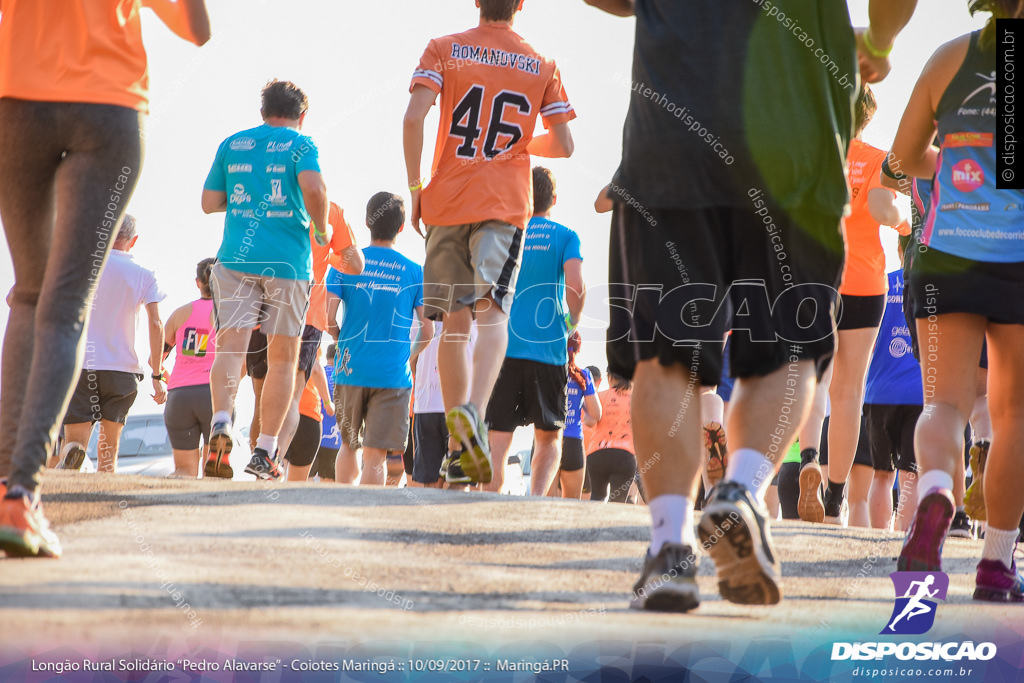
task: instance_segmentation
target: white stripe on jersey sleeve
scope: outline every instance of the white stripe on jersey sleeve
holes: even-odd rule
[[[414,71],[413,78],[427,78],[436,83],[439,87],[443,87],[443,78],[441,74],[435,71],[423,69],[418,69]]]
[[[540,111],[541,116],[544,117],[560,114],[573,112],[574,110],[571,104],[567,102],[554,102],[542,108]]]

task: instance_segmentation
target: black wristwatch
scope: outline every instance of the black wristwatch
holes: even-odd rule
[[[166,381],[165,373],[161,372],[160,374],[153,374],[152,377],[153,380]]]

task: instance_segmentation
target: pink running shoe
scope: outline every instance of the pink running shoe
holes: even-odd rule
[[[950,491],[946,489],[933,488],[922,498],[897,562],[897,571],[941,571],[941,550],[955,512],[955,505]]]
[[[1011,565],[1008,569],[1003,562],[995,560],[981,560],[977,566],[976,583],[976,588],[973,595],[974,600],[994,602],[1024,602],[1024,578],[1018,573],[1015,562],[1011,561]]]

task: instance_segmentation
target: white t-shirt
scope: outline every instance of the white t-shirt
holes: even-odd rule
[[[415,378],[414,399],[414,413],[418,414],[431,413],[445,413],[441,390],[439,373],[437,365],[438,347],[443,325],[439,322],[434,322],[434,335],[429,345],[417,358]],[[474,320],[471,328],[470,341],[467,347],[467,357],[471,364],[473,351],[477,336],[477,328]]]
[[[113,249],[100,278],[92,305],[87,337],[83,369],[115,371],[144,374],[135,347],[136,330],[141,309],[146,304],[160,302],[166,298],[166,294],[158,285],[154,272],[138,264],[130,254]]]

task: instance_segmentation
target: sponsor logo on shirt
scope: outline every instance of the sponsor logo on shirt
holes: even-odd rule
[[[269,153],[285,152],[291,149],[292,141],[284,142],[279,143],[271,141],[267,146],[266,152]]]
[[[270,174],[273,173],[285,173],[287,168],[283,165],[277,164],[271,164],[266,167],[266,173]]]
[[[253,138],[246,137],[244,138],[239,138],[234,140],[229,144],[229,148],[234,151],[246,151],[253,150],[256,144]]]
[[[248,204],[251,200],[251,196],[245,191],[245,187],[239,183],[234,186],[232,195],[229,198],[229,203],[234,204]]]
[[[294,212],[290,210],[286,211],[270,211],[268,210],[266,216],[272,218],[293,218]]]
[[[228,173],[252,173],[252,168],[251,164],[228,164]]]
[[[254,211],[251,209],[245,209],[231,208],[231,215],[234,217],[240,217],[254,219],[255,217]]]
[[[975,76],[979,77],[984,83],[966,96],[960,106],[963,107],[976,96],[987,91],[989,96],[989,103],[995,103],[996,81],[996,73],[994,69],[990,74],[976,73]],[[958,112],[960,115],[962,112]]]
[[[965,159],[952,166],[952,181],[954,186],[959,190],[963,192],[971,192],[984,185],[985,176],[982,167],[970,159]]]

